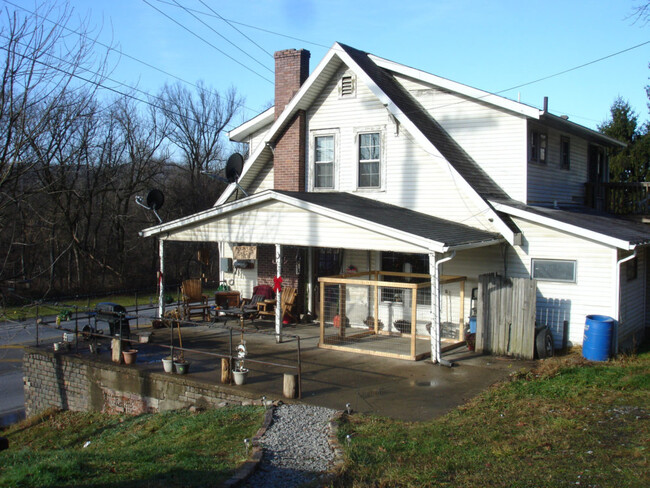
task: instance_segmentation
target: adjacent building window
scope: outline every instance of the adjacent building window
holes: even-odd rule
[[[314,188],[334,188],[334,135],[327,135],[325,136],[318,136],[314,138]]]
[[[381,152],[381,139],[379,131],[371,133],[360,133],[358,138],[359,150],[358,185],[359,188],[380,188]]]
[[[532,260],[532,278],[535,279],[545,281],[553,281],[575,283],[576,281],[576,261],[572,260],[533,259]]]
[[[560,143],[560,168],[570,170],[570,138],[567,136],[561,136]]]
[[[547,134],[534,130],[532,130],[530,138],[530,161],[546,164],[547,152],[547,145],[548,141]]]

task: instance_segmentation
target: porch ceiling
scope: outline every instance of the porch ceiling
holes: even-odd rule
[[[155,236],[166,240],[214,242],[219,241],[246,243],[273,244],[370,250],[392,250],[403,252],[425,253],[431,251],[440,252],[492,245],[503,240],[499,235],[347,193],[307,193],[266,191],[235,202],[144,230],[139,234],[144,237]]]

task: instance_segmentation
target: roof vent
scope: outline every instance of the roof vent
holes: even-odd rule
[[[345,75],[341,77],[340,88],[340,96],[345,97],[354,95],[355,89],[354,78],[350,75]]]

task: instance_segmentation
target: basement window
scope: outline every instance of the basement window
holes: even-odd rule
[[[532,260],[531,273],[533,279],[544,281],[551,281],[572,283],[576,283],[576,261],[572,260],[533,259]]]
[[[350,97],[354,96],[355,92],[355,87],[354,78],[351,74],[342,76],[340,81],[339,92],[341,97]]]

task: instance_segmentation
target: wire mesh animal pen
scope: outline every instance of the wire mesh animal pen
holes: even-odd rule
[[[431,275],[380,271],[368,271],[320,278],[320,340],[318,347],[400,359],[419,360],[430,356],[431,306]],[[441,296],[449,297],[454,293],[456,306],[445,307],[447,319],[442,325],[442,342],[448,346],[464,340],[464,295],[466,278],[461,276],[444,276],[440,278]],[[455,315],[457,320],[449,318]]]

